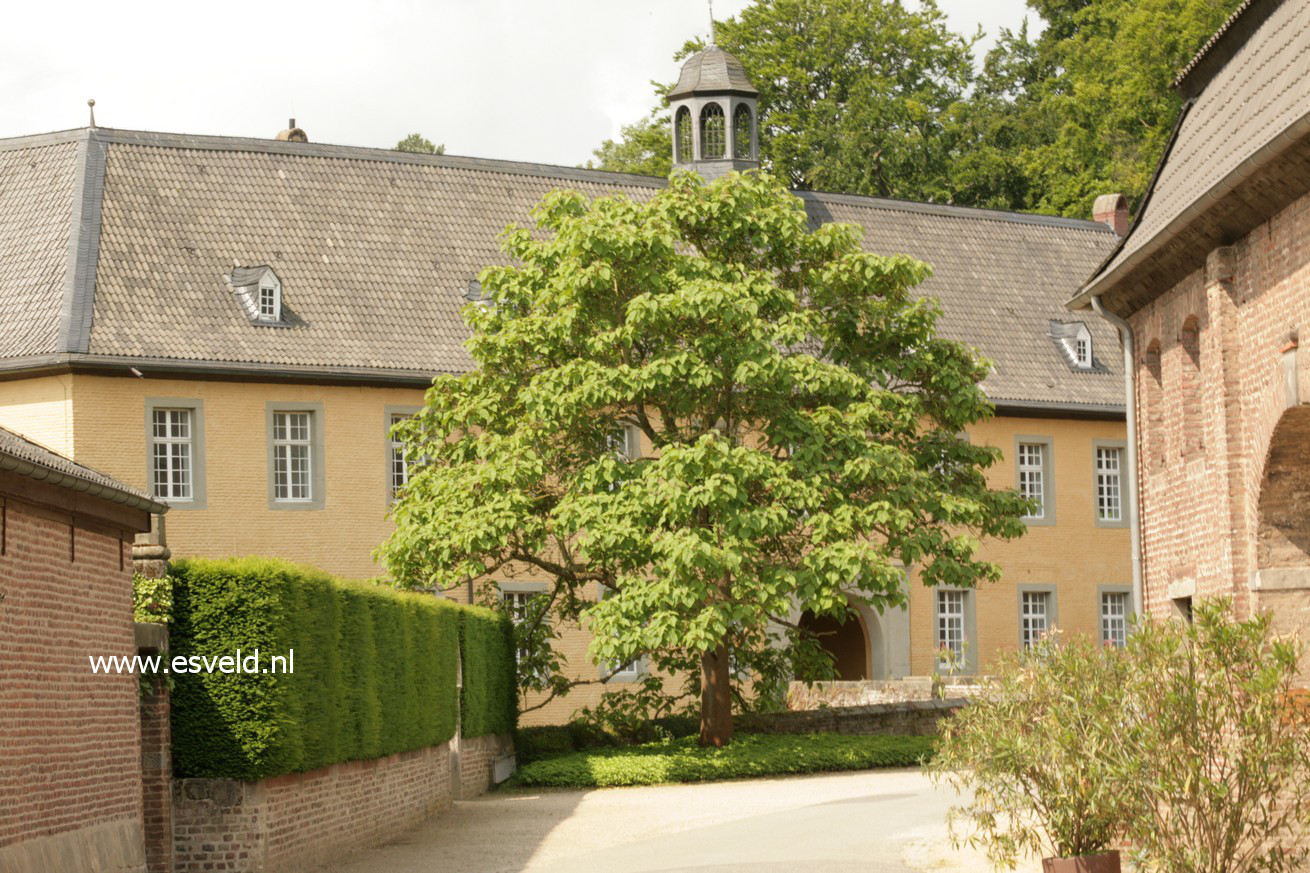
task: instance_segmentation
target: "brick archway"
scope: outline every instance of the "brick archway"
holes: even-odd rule
[[[1294,406],[1280,417],[1271,437],[1259,495],[1257,539],[1257,566],[1264,577],[1266,570],[1291,571],[1299,568],[1305,571],[1302,581],[1305,587],[1310,587],[1310,406]],[[1291,583],[1293,573],[1275,573]]]

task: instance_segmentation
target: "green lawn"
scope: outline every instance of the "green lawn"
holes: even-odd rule
[[[606,748],[571,753],[526,764],[518,770],[516,783],[527,786],[576,787],[609,787],[751,778],[788,774],[857,770],[885,767],[917,766],[932,754],[935,736],[851,736],[835,734],[755,735],[740,735],[724,749],[700,748],[693,737],[632,747]]]

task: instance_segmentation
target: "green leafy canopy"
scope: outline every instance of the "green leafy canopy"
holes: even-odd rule
[[[1017,537],[1025,504],[1014,492],[989,490],[983,473],[999,453],[960,436],[967,425],[992,413],[979,384],[988,368],[968,347],[936,336],[937,302],[911,293],[930,268],[908,257],[867,254],[858,227],[831,223],[812,230],[801,201],[766,174],[734,174],[711,183],[681,172],[647,202],[555,191],[534,212],[538,228],[507,230],[504,244],[511,263],[481,272],[484,302],[466,307],[475,370],[435,379],[422,411],[398,429],[411,458],[423,458],[393,510],[396,530],[380,551],[401,584],[446,588],[515,572],[554,583],[545,601],[554,617],[591,623],[593,659],[619,664],[644,655],[661,671],[686,672],[700,655],[727,643],[742,667],[767,662],[796,608],[846,617],[850,598],[879,608],[905,602],[902,567],[915,564],[924,583],[969,586],[997,576],[997,567],[975,556],[980,537]],[[643,437],[640,458],[615,452],[615,426],[631,428]],[[542,687],[537,664],[519,680]]]

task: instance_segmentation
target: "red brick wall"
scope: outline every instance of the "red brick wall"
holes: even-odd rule
[[[1288,354],[1300,381],[1299,403],[1310,401],[1310,196],[1295,202],[1229,248],[1217,250],[1189,276],[1130,318],[1142,354],[1137,367],[1140,439],[1149,456],[1161,452],[1163,463],[1147,459],[1140,465],[1146,610],[1157,615],[1169,612],[1171,595],[1231,595],[1238,615],[1261,607],[1251,589],[1252,573],[1260,568],[1256,545],[1260,522],[1260,498],[1272,437],[1289,405],[1283,370]],[[1193,380],[1183,325],[1193,316],[1199,325],[1199,382]],[[1161,390],[1153,390],[1150,361],[1143,352],[1159,341]],[[1197,386],[1196,406],[1190,409],[1189,384]],[[1287,352],[1292,337],[1297,337],[1304,348]],[[1309,448],[1294,462],[1310,465]]]
[[[487,791],[494,783],[494,769],[497,761],[514,754],[513,742],[508,735],[491,735],[473,738],[460,738],[459,743],[460,799],[470,799]]]
[[[5,847],[44,837],[76,832],[133,833],[137,851],[141,841],[141,789],[137,680],[133,675],[92,675],[87,655],[134,655],[130,564],[122,532],[104,530],[64,512],[49,510],[1,494],[4,554],[0,554],[0,754],[0,859]],[[18,857],[16,848],[7,857]]]
[[[350,851],[378,844],[397,836],[451,803],[451,773],[448,743],[379,759],[344,763],[301,774],[293,774],[253,783],[219,779],[176,779],[173,784],[174,865],[178,873],[276,870],[280,873],[313,869]]]
[[[141,740],[141,757],[144,831],[148,873],[172,873],[172,836],[171,803],[172,777],[170,711],[170,697],[165,686],[157,684],[154,693],[142,700],[140,706]]]

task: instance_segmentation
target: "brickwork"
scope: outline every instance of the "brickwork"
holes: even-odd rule
[[[491,735],[474,738],[462,738],[459,742],[460,789],[458,799],[467,800],[484,793],[495,784],[496,764],[514,756],[513,740],[508,736]]]
[[[0,869],[144,870],[137,679],[132,675],[92,675],[87,655],[134,655],[130,562],[125,558],[129,532],[101,527],[87,517],[5,495],[5,477],[0,478],[0,701]],[[23,866],[33,857],[44,858],[48,866]]]
[[[314,869],[350,851],[375,845],[397,836],[451,804],[449,743],[373,760],[342,763],[304,774],[291,774],[255,783],[221,779],[176,779],[173,783],[174,861],[176,873],[261,873],[266,870],[287,873]]]
[[[1129,317],[1141,349],[1160,348],[1160,390],[1153,389],[1155,363],[1147,353],[1138,361],[1140,437],[1147,462],[1141,465],[1144,583],[1147,611],[1157,615],[1169,614],[1174,597],[1230,595],[1240,616],[1259,609],[1273,611],[1280,626],[1310,628],[1310,572],[1310,406],[1310,355],[1299,350],[1310,316],[1310,197],[1301,197],[1231,246],[1217,249],[1193,273]],[[1190,349],[1189,318],[1198,324],[1195,350]]]
[[[148,873],[172,873],[172,832],[171,799],[172,774],[170,718],[170,702],[166,686],[157,684],[153,693],[143,698],[140,704],[141,734],[141,771],[143,798],[142,805],[147,864]]]

